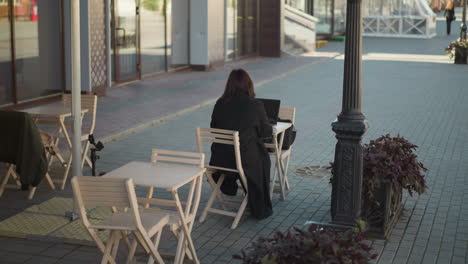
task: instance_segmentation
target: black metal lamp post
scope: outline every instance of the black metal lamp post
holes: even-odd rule
[[[461,28],[460,39],[462,40],[466,40],[467,34],[466,16],[466,0],[463,0],[463,6],[462,21]]]
[[[337,224],[348,225],[354,225],[355,221],[360,217],[363,167],[361,138],[367,129],[365,118],[361,111],[361,76],[362,54],[362,27],[361,0],[347,0],[346,34],[344,70],[343,93],[342,110],[336,121],[332,123],[332,128],[336,135],[337,141],[335,152],[334,169],[335,171],[332,186],[332,201],[331,208],[332,222]]]

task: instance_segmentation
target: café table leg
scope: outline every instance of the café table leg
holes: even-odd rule
[[[61,190],[64,190],[68,176],[69,173],[71,168],[72,159],[72,155],[70,152],[70,156],[69,158],[66,166],[64,175],[61,186]]]
[[[181,232],[179,236],[179,241],[176,255],[174,263],[179,264],[183,264],[183,259],[185,255],[185,242],[187,242],[189,249],[192,254],[193,260],[196,264],[200,263],[196,254],[195,246],[194,246],[187,223],[177,191],[172,191],[172,195],[176,203],[176,207],[180,217],[181,226],[182,228]]]
[[[282,180],[281,160],[280,157],[281,153],[281,149],[283,138],[283,132],[280,137],[280,140],[281,144],[279,144],[277,140],[277,136],[275,135],[273,138],[275,146],[275,151],[276,163],[275,168],[277,171],[279,179],[280,187],[280,199],[283,200],[284,200],[285,197],[284,192],[284,188]]]

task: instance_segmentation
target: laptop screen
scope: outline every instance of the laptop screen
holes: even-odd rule
[[[275,124],[277,123],[278,119],[280,104],[280,100],[270,99],[256,98],[259,100],[263,102],[266,113],[270,123]]]

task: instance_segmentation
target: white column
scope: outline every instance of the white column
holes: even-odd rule
[[[72,66],[71,64],[72,76],[72,116],[73,124],[72,147],[72,152],[73,156],[72,163],[72,176],[81,176],[82,173],[81,168],[81,76],[80,43],[80,0],[71,0],[71,58]]]

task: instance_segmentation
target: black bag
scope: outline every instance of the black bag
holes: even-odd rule
[[[290,147],[294,142],[296,137],[297,131],[293,124],[284,132],[284,137],[282,146],[282,150],[288,150]],[[279,122],[284,122],[291,123],[291,120],[281,120],[280,118]],[[280,135],[278,135],[277,140],[280,141]]]

